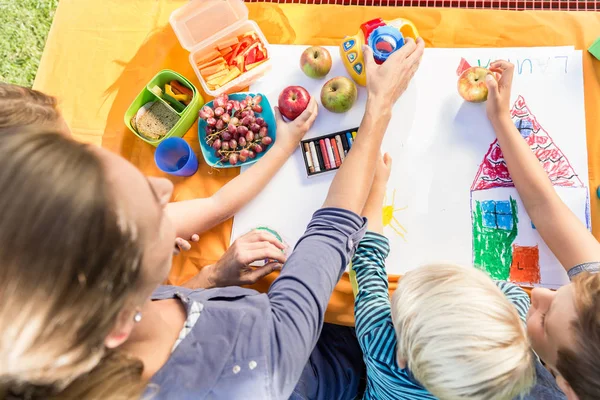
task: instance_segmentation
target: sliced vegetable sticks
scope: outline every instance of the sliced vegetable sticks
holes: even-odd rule
[[[214,44],[214,47],[196,63],[201,75],[204,79],[211,90],[214,90],[228,83],[242,74],[253,69],[267,60],[268,58],[266,47],[260,40],[255,31],[250,31],[235,37],[225,38]]]

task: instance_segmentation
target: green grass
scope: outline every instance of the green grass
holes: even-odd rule
[[[40,60],[58,1],[59,0],[0,0],[0,80],[11,83],[31,87],[37,72]]]

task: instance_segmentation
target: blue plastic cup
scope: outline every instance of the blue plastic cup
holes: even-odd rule
[[[154,155],[155,163],[161,171],[178,176],[191,176],[198,170],[198,161],[196,156],[192,149],[184,139],[177,137],[172,137],[162,141],[157,147]]]

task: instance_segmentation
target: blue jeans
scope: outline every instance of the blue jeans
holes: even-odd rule
[[[353,400],[363,392],[366,379],[366,371],[361,350],[357,340],[354,328],[325,323],[318,341],[289,400]]]

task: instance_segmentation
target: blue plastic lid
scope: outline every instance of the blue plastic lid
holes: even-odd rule
[[[382,26],[377,28],[369,35],[368,42],[369,47],[372,49],[375,60],[379,62],[383,62],[395,51],[401,48],[405,42],[402,34],[398,29],[390,26]]]

